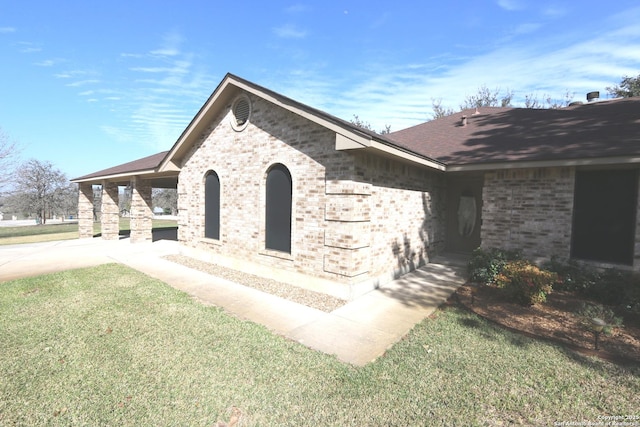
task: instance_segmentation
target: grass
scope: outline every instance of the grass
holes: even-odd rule
[[[113,264],[0,283],[0,425],[172,425],[209,426],[228,419],[233,406],[242,411],[241,426],[319,426],[498,425],[508,424],[551,425],[556,422],[599,421],[598,417],[610,415],[640,415],[640,367],[623,367],[576,355],[559,347],[512,334],[457,308],[447,308],[416,326],[408,336],[375,362],[357,369],[270,332],[256,324],[230,317],[216,307],[206,307],[163,283],[121,265]]]
[[[60,240],[69,240],[78,238],[78,223],[69,223],[67,224],[51,224],[13,227],[0,227],[0,246],[5,245],[31,243]],[[154,229],[177,227],[177,221],[173,220],[154,219],[152,225]],[[130,220],[127,218],[120,218],[120,234],[127,234],[130,230]],[[94,234],[99,234],[101,227],[99,221],[94,224]]]

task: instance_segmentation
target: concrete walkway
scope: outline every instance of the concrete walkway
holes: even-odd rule
[[[109,241],[96,238],[6,246],[0,246],[0,282],[52,272],[113,262],[122,263],[186,292],[203,303],[221,307],[232,315],[261,324],[278,334],[288,337],[316,350],[336,355],[339,360],[358,366],[362,366],[376,359],[409,332],[416,324],[428,316],[464,282],[464,262],[454,258],[441,258],[376,290],[359,297],[330,314],[168,261],[162,257],[171,254],[181,254],[181,247],[176,241],[162,240],[151,243],[131,244],[128,239]]]

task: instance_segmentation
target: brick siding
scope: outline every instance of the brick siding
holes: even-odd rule
[[[567,260],[570,255],[575,173],[574,168],[529,168],[487,172],[484,179],[482,221],[482,248],[498,247],[508,249],[520,249],[527,258],[549,258],[554,255]]]
[[[251,123],[239,133],[232,128],[230,106],[218,116],[184,158],[178,184],[179,202],[179,240],[184,244],[224,255],[350,284],[381,277],[392,277],[428,261],[431,251],[441,248],[444,242],[443,178],[439,175],[394,161],[363,154],[335,150],[335,133],[308,120],[278,107],[259,97],[250,96],[252,107]],[[292,233],[292,253],[288,254],[265,250],[264,234],[265,179],[267,170],[276,162],[285,165],[291,173],[293,190]],[[210,169],[220,176],[221,192],[220,240],[204,239],[204,177]]]

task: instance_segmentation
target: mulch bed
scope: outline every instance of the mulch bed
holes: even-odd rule
[[[508,301],[495,287],[466,284],[458,289],[452,299],[478,315],[511,330],[533,337],[561,344],[579,353],[595,356],[621,364],[640,364],[640,316],[631,312],[624,313],[624,327],[615,329],[610,337],[600,333],[599,342],[599,350],[595,350],[594,333],[586,328],[575,314],[582,302],[586,300],[570,292],[555,291],[549,295],[545,303],[527,307]]]

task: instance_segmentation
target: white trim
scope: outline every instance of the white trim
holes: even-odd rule
[[[151,168],[150,170],[136,171],[110,175],[104,175],[83,179],[78,179],[72,180],[69,182],[77,183],[92,182],[96,182],[106,180],[111,180],[119,178],[129,178],[140,175],[144,175],[153,174],[157,172]]]
[[[621,156],[617,157],[613,157],[585,159],[555,160],[531,161],[522,161],[500,162],[465,165],[457,165],[447,166],[445,170],[449,172],[480,171],[503,169],[538,168],[553,167],[567,167],[599,165],[634,164],[640,164],[640,156],[636,157]]]

